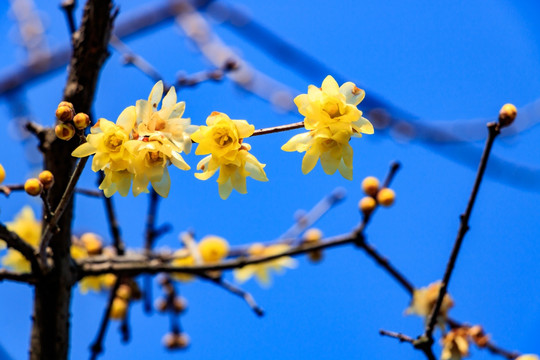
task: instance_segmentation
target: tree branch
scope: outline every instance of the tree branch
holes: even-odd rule
[[[41,270],[36,254],[36,249],[19,237],[16,233],[9,230],[7,228],[4,224],[0,223],[0,238],[6,242],[7,246],[14,249],[18,251],[30,262],[33,275],[41,275]]]

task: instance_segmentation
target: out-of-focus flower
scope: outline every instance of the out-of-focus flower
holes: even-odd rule
[[[270,272],[273,271],[279,274],[283,272],[285,268],[293,269],[296,268],[297,264],[296,260],[288,256],[283,256],[275,259],[255,264],[250,264],[238,269],[234,269],[234,276],[237,282],[243,283],[254,276],[262,286],[269,286],[271,282]],[[250,257],[266,257],[280,254],[288,250],[290,246],[286,244],[277,244],[266,246],[259,243],[255,243],[248,250]]]
[[[539,356],[538,356],[534,354],[525,354],[516,358],[515,360],[538,360],[540,359]]]
[[[199,143],[195,153],[199,155],[211,154],[198,162],[197,169],[204,172],[194,174],[199,180],[207,180],[219,170],[220,171],[218,179],[220,198],[227,199],[233,188],[243,194],[247,193],[246,184],[247,175],[259,181],[268,181],[263,169],[265,165],[261,163],[248,151],[252,149],[248,144],[242,143],[243,139],[253,134],[254,126],[249,124],[244,120],[232,120],[224,113],[214,112],[206,119],[207,126],[201,126],[192,136],[193,141]]]
[[[151,136],[143,141],[133,140],[127,142],[126,147],[131,153],[133,157],[132,166],[134,171],[133,186],[133,192],[134,196],[138,196],[142,192],[148,192],[147,187],[150,182],[156,192],[163,197],[167,197],[170,189],[170,177],[167,166],[171,163],[182,170],[189,170],[190,166],[185,162],[179,153],[180,149],[162,135],[156,134]]]
[[[205,237],[199,242],[198,246],[198,250],[200,254],[201,258],[204,263],[211,264],[219,262],[227,256],[229,249],[229,245],[227,241],[219,236],[210,235]]]
[[[184,249],[177,250],[174,254],[175,258],[171,263],[172,266],[182,267],[183,266],[194,266],[196,263],[195,258],[190,254],[189,250],[184,248]],[[176,280],[184,282],[188,282],[193,280],[194,276],[190,274],[184,273],[174,273],[170,275]]]
[[[469,347],[468,328],[466,327],[461,327],[450,330],[441,340],[443,347],[441,357],[442,360],[460,360],[464,357],[468,356]]]
[[[177,97],[174,86],[170,88],[167,94],[163,99],[161,109],[157,110],[158,106],[161,101],[163,93],[163,81],[158,81],[151,90],[148,100],[139,100],[136,102],[137,122],[137,134],[139,138],[159,134],[163,135],[167,138],[177,147],[179,152],[189,153],[191,149],[191,140],[190,135],[199,127],[190,124],[190,118],[182,118],[185,108],[185,102],[177,102]]]
[[[414,290],[413,294],[413,298],[409,308],[406,309],[406,314],[415,314],[424,317],[426,321],[434,307],[438,297],[441,286],[440,281],[430,284],[429,286]],[[439,313],[438,322],[443,327],[449,309],[453,307],[454,303],[449,294],[445,294]]]
[[[320,157],[323,170],[328,174],[334,174],[337,169],[345,178],[352,179],[352,161],[353,151],[349,143],[351,136],[361,137],[361,133],[374,134],[373,126],[368,120],[362,117],[362,112],[355,107],[364,99],[364,91],[358,88],[351,82],[347,82],[340,87],[332,76],[326,76],[321,88],[312,85],[308,86],[308,94],[301,94],[294,99],[300,113],[305,116],[304,127],[311,132],[299,134],[290,139],[286,144],[282,146],[282,150],[290,152],[294,151],[306,152],[302,164],[302,172],[306,174],[312,171]]]
[[[25,206],[16,216],[14,221],[6,223],[6,227],[18,235],[23,241],[36,248],[39,246],[41,235],[42,226],[40,221],[37,220],[31,206]],[[18,272],[30,272],[31,268],[29,261],[19,252],[13,249],[8,249],[7,254],[2,259],[2,264]]]
[[[102,240],[96,236],[98,235],[91,233],[86,233],[81,236],[81,240],[74,237],[72,239],[72,244],[70,250],[71,257],[76,260],[83,259],[98,254],[97,249],[100,244],[96,243]],[[79,283],[81,293],[85,294],[90,291],[99,292],[104,291],[112,287],[116,280],[116,276],[113,274],[102,274],[104,275],[92,276],[88,276],[81,279]]]
[[[4,167],[0,164],[0,185],[5,179],[5,177],[6,175]]]

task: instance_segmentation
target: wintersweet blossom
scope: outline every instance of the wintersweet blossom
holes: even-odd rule
[[[113,274],[102,274],[104,275],[92,276],[88,276],[81,279],[79,283],[81,293],[85,294],[90,291],[99,292],[106,290],[112,287],[116,280],[116,276]],[[70,254],[73,259],[78,260],[86,258],[92,255],[89,254],[91,249],[88,248],[88,244],[82,241],[83,237],[80,239],[73,237],[72,240],[72,244],[70,248]]]
[[[296,151],[301,152],[306,152],[302,164],[302,172],[306,174],[312,171],[320,157],[323,170],[328,174],[334,174],[337,169],[346,178],[352,181],[352,159],[353,151],[349,143],[351,136],[361,137],[361,134],[373,134],[374,130],[372,124],[366,119],[362,117],[362,112],[356,107],[363,99],[365,95],[364,91],[360,89],[352,82],[347,82],[339,86],[332,76],[327,76],[323,82],[321,89],[311,84],[308,88],[308,94],[302,94],[293,99],[300,113],[305,116],[304,125],[309,132],[297,135],[290,139],[286,144],[282,146],[282,150],[290,152]]]
[[[177,102],[177,95],[174,87],[171,87],[163,99],[161,109],[157,110],[158,106],[161,101],[163,93],[163,82],[160,80],[155,84],[150,93],[148,100],[139,100],[136,102],[137,124],[137,132],[138,137],[151,136],[157,133],[163,135],[167,138],[182,152],[189,153],[191,149],[191,140],[190,135],[199,127],[190,124],[190,118],[182,118],[185,108],[185,102]]]
[[[540,359],[537,355],[533,354],[525,354],[516,358],[515,360],[538,360]]]
[[[252,135],[255,127],[244,120],[231,120],[225,113],[213,112],[206,120],[207,126],[200,126],[198,130],[191,135],[192,140],[199,144],[195,152],[198,155],[211,154],[198,162],[197,169],[204,172],[194,174],[199,180],[207,180],[219,170],[218,185],[220,197],[224,199],[228,198],[233,188],[243,194],[247,193],[246,184],[247,175],[259,181],[268,181],[266,174],[263,169],[265,165],[260,163],[254,156],[249,153],[252,147],[242,141],[243,139]]]
[[[296,268],[297,264],[296,260],[288,256],[283,256],[275,259],[260,263],[247,265],[241,268],[234,270],[234,276],[237,282],[242,283],[255,276],[259,283],[264,286],[269,286],[271,282],[270,272],[273,271],[279,274],[283,272],[285,268],[293,269]],[[286,244],[277,244],[266,246],[259,243],[254,243],[248,250],[249,255],[252,257],[266,257],[281,254],[288,250],[290,246]]]
[[[407,314],[415,314],[424,317],[426,321],[430,315],[436,303],[441,286],[440,281],[430,284],[429,286],[414,290],[412,302],[405,312]],[[449,294],[445,294],[439,313],[438,320],[439,324],[443,325],[447,315],[448,310],[453,307],[454,303]]]
[[[441,340],[443,347],[441,357],[442,360],[460,360],[464,357],[468,356],[469,352],[469,344],[468,329],[463,327],[450,330]]]
[[[6,223],[6,227],[18,235],[23,241],[36,248],[39,246],[41,235],[42,226],[40,221],[37,220],[31,206],[25,206],[16,216],[14,221]],[[30,272],[31,268],[29,261],[19,252],[13,249],[8,249],[6,254],[2,259],[2,264],[18,272]]]

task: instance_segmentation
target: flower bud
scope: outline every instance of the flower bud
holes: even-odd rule
[[[360,200],[358,205],[361,212],[366,215],[370,214],[376,207],[377,204],[374,198],[370,196],[366,196]]]
[[[73,119],[73,122],[76,128],[80,130],[84,129],[90,125],[90,119],[88,115],[84,113],[79,113],[75,115]]]
[[[74,117],[75,114],[74,109],[68,106],[62,105],[57,108],[55,114],[57,119],[62,122],[65,123],[72,121]]]
[[[0,164],[0,185],[5,179],[5,177],[6,175],[4,167]]]
[[[111,319],[120,320],[124,319],[127,313],[127,310],[128,304],[126,300],[116,297],[113,301],[110,312],[110,315]]]
[[[43,185],[42,184],[39,180],[35,178],[31,178],[26,181],[24,185],[24,189],[26,193],[32,196],[37,196],[41,194],[43,189]]]
[[[321,240],[323,236],[323,234],[321,230],[316,228],[310,228],[312,229],[308,229],[304,234],[303,239],[305,242],[317,242]]]
[[[58,107],[65,106],[66,106],[73,110],[74,111],[75,111],[74,108],[73,104],[69,102],[65,101],[61,101],[58,105]]]
[[[41,172],[38,177],[39,180],[42,184],[44,188],[45,189],[49,189],[53,186],[54,182],[54,178],[53,174],[49,171],[47,170],[45,170]]]
[[[512,104],[506,103],[508,104],[503,105],[499,113],[499,121],[500,127],[505,127],[511,125],[515,119],[517,115],[517,108]]]
[[[395,199],[395,192],[391,189],[387,188],[383,188],[378,192],[377,196],[377,200],[380,205],[387,207],[391,206],[394,203]]]
[[[220,261],[227,256],[229,250],[229,246],[228,242],[224,239],[220,237],[216,236],[208,236],[203,238],[198,245],[198,249],[200,253],[202,260],[206,263],[216,263]]]
[[[121,284],[118,289],[116,293],[116,297],[127,301],[130,300],[132,293],[131,288],[129,285],[125,284]]]
[[[180,349],[184,349],[189,345],[190,341],[188,335],[184,333],[180,334],[169,333],[164,336],[163,342],[166,348],[170,350]]]
[[[368,195],[375,197],[379,189],[380,184],[378,179],[372,176],[367,176],[362,182],[361,186],[363,191]]]
[[[101,239],[97,234],[91,233],[84,233],[80,238],[80,240],[84,245],[87,251],[90,256],[97,255],[101,254],[103,246],[103,243]]]
[[[308,259],[313,263],[317,263],[323,260],[323,254],[322,250],[318,249],[320,250],[316,250],[308,252]]]
[[[66,123],[62,123],[55,126],[55,133],[56,135],[59,139],[67,141],[71,139],[75,134],[75,129],[72,124]]]
[[[184,297],[180,296],[178,296],[174,298],[172,306],[175,313],[181,313],[185,311],[188,305],[187,301]]]

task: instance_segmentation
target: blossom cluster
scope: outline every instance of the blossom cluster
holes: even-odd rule
[[[349,142],[352,136],[361,137],[361,134],[373,134],[374,130],[372,124],[362,116],[362,112],[357,107],[366,94],[352,82],[347,82],[340,86],[332,76],[326,76],[320,88],[310,84],[307,94],[302,94],[293,99],[300,113],[305,117],[304,126],[309,132],[299,134],[291,138],[287,143],[282,146],[282,150],[290,152],[296,151],[305,153],[302,163],[302,172],[306,174],[313,170],[319,159],[326,174],[333,174],[338,170],[343,177],[352,180],[353,150]]]

